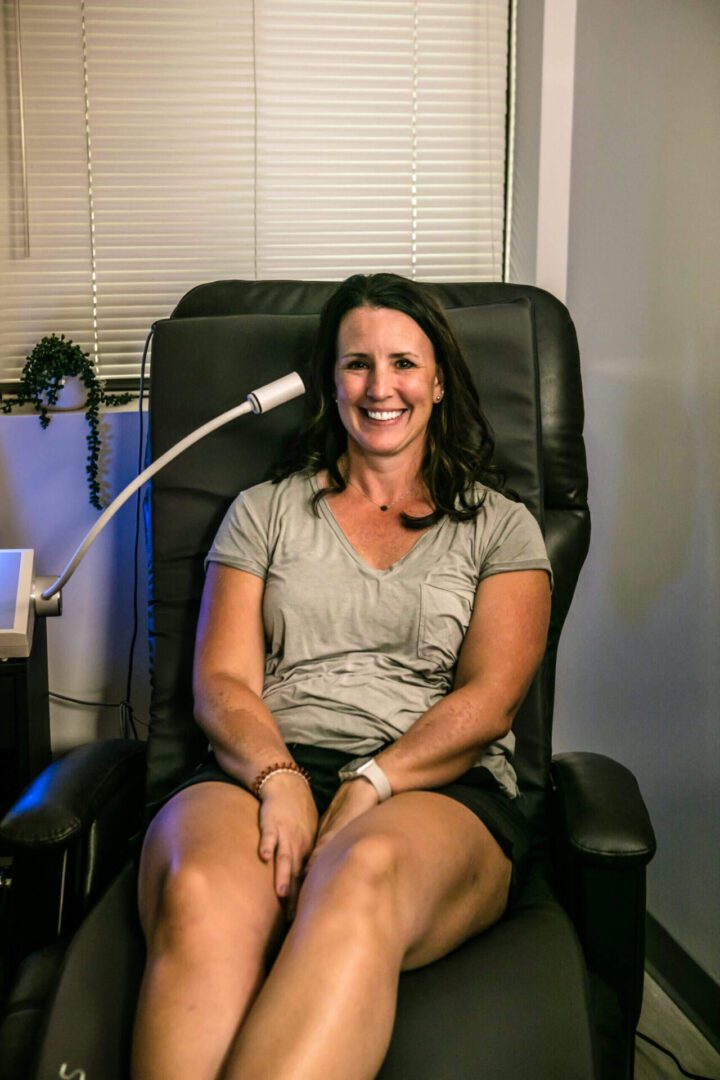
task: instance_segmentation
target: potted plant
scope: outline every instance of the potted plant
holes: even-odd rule
[[[88,427],[87,442],[88,452],[86,472],[88,477],[89,501],[96,509],[101,509],[98,468],[101,439],[99,432],[100,407],[125,404],[133,398],[130,393],[112,394],[106,392],[89,357],[80,347],[64,337],[53,334],[41,339],[25,361],[17,394],[2,401],[2,411],[9,414],[14,407],[31,404],[40,417],[41,427],[46,428],[50,422],[50,412],[58,406],[58,400],[68,380],[75,380],[85,391],[84,406]],[[81,401],[69,407],[83,407]]]

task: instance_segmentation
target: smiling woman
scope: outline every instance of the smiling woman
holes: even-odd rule
[[[423,286],[389,274],[353,277],[337,289],[321,313],[311,391],[314,412],[292,456],[275,479],[243,491],[230,506],[209,553],[194,664],[195,715],[211,746],[209,755],[169,798],[148,829],[140,869],[139,906],[149,954],[135,1030],[135,1080],[172,1076],[372,1080],[382,1064],[392,1032],[399,972],[428,964],[494,923],[518,896],[525,870],[528,837],[512,761],[512,721],[544,653],[549,613],[549,564],[538,526],[526,508],[502,495],[491,461],[492,442],[467,368],[440,306]]]
[[[324,483],[315,501],[354,486],[379,506],[400,503],[399,522],[405,529],[424,528],[447,514],[455,520],[471,520],[479,509],[472,486],[479,480],[485,488],[502,491],[503,479],[493,462],[494,445],[488,422],[481,411],[478,395],[457,341],[438,301],[427,287],[392,273],[355,275],[345,281],[324,305],[308,387],[312,418],[286,461],[275,471],[277,480],[297,470],[323,471]],[[431,503],[413,509],[410,495],[427,493]]]
[[[338,332],[338,358],[335,371],[337,405],[340,418],[348,434],[348,479],[374,502],[394,505],[413,490],[403,490],[408,477],[417,475],[421,468],[426,432],[433,406],[443,400],[442,382],[431,341],[415,321],[401,311],[366,306],[354,309],[344,316]],[[385,488],[373,493],[369,485]],[[363,458],[370,468],[363,469]]]

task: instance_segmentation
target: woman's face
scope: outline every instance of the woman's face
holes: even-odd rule
[[[436,400],[442,395],[442,384],[431,341],[417,323],[405,313],[389,308],[359,307],[348,312],[341,321],[338,333],[335,377],[338,411],[349,437],[362,452],[373,455],[396,455],[411,447],[422,453],[428,423]]]

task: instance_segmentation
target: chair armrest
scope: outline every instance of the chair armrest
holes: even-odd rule
[[[47,767],[25,790],[19,799],[0,822],[0,841],[9,847],[40,848],[65,846],[81,832],[91,827],[107,805],[124,792],[130,800],[141,793],[144,773],[144,745],[135,741],[116,739],[99,741],[76,748]]]
[[[100,741],[76,748],[47,767],[28,787],[0,823],[0,850],[12,857],[10,912],[7,922],[12,929],[16,959],[35,948],[48,944],[70,931],[128,858],[128,842],[141,828],[143,822],[145,745],[134,741],[117,739]]]
[[[625,1024],[625,1035],[630,1049],[640,1012],[644,977],[646,865],[655,853],[656,844],[652,826],[635,778],[629,770],[606,756],[589,753],[568,753],[554,757],[551,765],[554,850],[558,892],[575,925],[590,969],[595,972],[616,992]]]
[[[589,865],[646,865],[656,852],[656,842],[651,823],[635,777],[626,767],[603,755],[577,752],[558,755],[552,759],[551,771],[557,815],[556,822],[575,856]]]

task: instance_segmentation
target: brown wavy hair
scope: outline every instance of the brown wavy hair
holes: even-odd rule
[[[493,463],[494,441],[491,428],[481,409],[477,391],[459,345],[438,298],[429,287],[389,272],[370,275],[355,274],[340,284],[322,308],[310,369],[306,381],[310,416],[285,459],[274,471],[274,483],[298,471],[311,474],[327,468],[331,483],[312,496],[315,511],[319,500],[328,494],[344,490],[346,485],[337,463],[347,449],[347,434],[334,401],[338,329],[346,313],[359,307],[386,308],[401,311],[413,319],[430,339],[442,378],[444,397],[431,411],[421,472],[435,509],[428,515],[416,518],[401,512],[402,525],[410,529],[426,528],[446,515],[459,521],[472,519],[484,503],[484,495],[476,502],[475,482],[502,492],[505,479]]]

